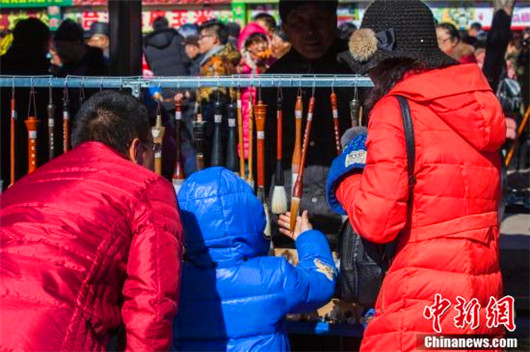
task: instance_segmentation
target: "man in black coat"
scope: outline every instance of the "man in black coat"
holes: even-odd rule
[[[337,58],[338,54],[347,50],[347,44],[336,37],[337,19],[337,1],[305,1],[305,2],[281,0],[279,4],[282,27],[292,44],[291,50],[274,64],[266,74],[323,74],[336,75],[352,73],[346,64],[340,63]],[[308,210],[311,221],[315,228],[327,234],[336,234],[341,224],[341,217],[333,212],[326,202],[325,187],[329,167],[337,154],[335,144],[331,104],[330,100],[331,88],[315,88],[315,108],[308,148],[300,209]],[[291,163],[295,137],[295,107],[297,88],[283,89],[283,167],[287,193],[291,194]],[[263,102],[268,105],[266,125],[266,189],[270,189],[269,198],[273,197],[271,183],[276,162],[276,142],[277,124],[276,113],[277,89],[263,89]],[[353,89],[336,89],[341,134],[351,126],[349,102],[353,97]],[[302,93],[304,105],[302,135],[306,124],[308,104],[313,88],[303,88]],[[274,241],[280,240],[279,235]]]
[[[144,52],[148,64],[155,76],[187,76],[190,74],[189,69],[191,62],[186,54],[185,49],[184,37],[175,29],[169,27],[168,20],[164,17],[158,17],[153,24],[153,32],[144,38]],[[164,107],[169,110],[173,110],[174,106],[174,96],[178,91],[174,89],[164,89],[161,93],[165,101]]]
[[[50,33],[48,27],[41,21],[35,17],[18,21],[14,29],[12,45],[6,53],[0,57],[0,75],[47,75],[51,63],[46,56],[48,52]],[[1,175],[4,182],[3,186],[4,190],[11,182],[19,179],[27,173],[28,165],[27,159],[28,155],[28,132],[24,121],[28,118],[29,94],[30,88],[15,88],[15,108],[18,117],[15,121],[15,180],[10,180],[10,101],[12,91],[11,87],[0,88],[0,98],[1,134],[2,146],[0,154],[1,158]],[[46,107],[48,103],[48,88],[35,88],[36,94],[36,116],[41,121],[38,125],[37,136],[37,166],[42,165],[47,159],[48,139],[46,117]]]

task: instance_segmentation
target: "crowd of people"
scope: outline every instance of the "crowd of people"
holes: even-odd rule
[[[352,24],[337,25],[337,1],[279,1],[280,27],[271,15],[259,14],[245,28],[213,20],[176,29],[163,17],[154,20],[152,32],[143,38],[145,69],[155,76],[218,76],[241,74],[367,74],[375,88],[358,92],[365,110],[353,116],[350,103],[358,93],[351,88],[242,88],[243,159],[254,151],[248,126],[252,121],[252,106],[260,101],[268,106],[265,125],[265,190],[271,189],[281,174],[289,191],[299,175],[293,155],[298,131],[306,129],[300,213],[292,229],[290,212],[269,216],[265,206],[274,202],[271,191],[263,203],[250,184],[224,166],[196,170],[191,123],[199,111],[207,122],[206,151],[212,141],[214,115],[236,98],[233,89],[213,87],[190,90],[153,88],[140,100],[119,91],[83,92],[37,90],[43,96],[70,102],[70,109],[75,112],[70,151],[49,160],[37,151],[41,166],[2,192],[0,206],[0,350],[102,351],[111,348],[132,351],[288,351],[290,347],[285,315],[314,311],[334,297],[341,270],[354,258],[341,258],[338,268],[332,255],[340,229],[350,223],[352,234],[374,245],[392,243],[395,247],[375,305],[375,314],[364,330],[361,351],[412,351],[421,346],[417,335],[435,335],[439,328],[450,335],[504,336],[503,325],[455,326],[456,312],[448,312],[436,328],[424,313],[438,294],[449,300],[476,300],[483,306],[503,296],[499,256],[499,203],[501,195],[501,149],[506,139],[507,114],[519,123],[520,117],[496,97],[505,79],[519,80],[528,92],[529,30],[510,38],[511,8],[496,9],[490,34],[474,24],[465,35],[449,23],[436,23],[430,9],[420,0],[375,0],[366,10],[359,30]],[[41,21],[28,18],[15,26],[11,47],[0,58],[2,74],[40,74],[97,76],[108,74],[108,25],[96,22],[87,33],[77,23],[65,19],[53,36]],[[181,101],[185,125],[181,149],[187,178],[177,194],[169,182],[176,159],[172,115],[176,100]],[[272,246],[294,245],[298,254],[297,266],[282,257],[269,256]],[[161,146],[155,143],[150,129],[158,112],[169,129]],[[161,148],[165,156],[162,175],[152,172],[155,154]],[[35,109],[45,115],[48,99],[40,99]],[[17,140],[24,141],[23,118],[19,118]],[[17,111],[27,110],[28,100],[17,99]],[[2,90],[2,103],[13,93],[23,95],[17,90]],[[9,129],[9,121],[2,120],[2,140]],[[285,118],[277,119],[278,97]],[[27,155],[27,145],[19,147],[19,155]],[[336,130],[343,132],[338,151]],[[264,231],[270,221],[272,238]],[[7,160],[7,148],[2,148],[2,160]],[[476,314],[485,323],[485,310]],[[278,161],[278,146],[285,150]],[[7,165],[2,164],[2,175],[7,175]],[[20,166],[16,177],[26,174]],[[304,113],[294,114],[301,104]]]

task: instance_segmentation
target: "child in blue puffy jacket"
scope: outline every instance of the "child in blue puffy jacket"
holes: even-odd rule
[[[288,313],[300,313],[313,311],[329,301],[335,291],[336,271],[329,246],[323,234],[311,228],[306,211],[297,221],[296,229],[292,235],[287,231],[289,219],[283,214],[279,221],[282,233],[291,237],[296,241],[299,257],[299,266],[290,265],[284,258],[267,256],[271,241],[264,234],[266,219],[263,207],[250,188],[241,178],[225,168],[213,167],[196,173],[186,180],[178,195],[182,223],[184,227],[186,254],[182,275],[182,282],[178,313],[174,323],[174,349],[184,351],[286,351],[290,350],[284,317]]]

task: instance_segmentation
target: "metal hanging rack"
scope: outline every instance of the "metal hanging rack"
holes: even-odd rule
[[[206,87],[226,87],[230,88],[249,87],[291,88],[310,87],[374,87],[369,77],[357,75],[278,75],[264,74],[259,76],[242,75],[201,77],[153,77],[149,78],[139,77],[103,77],[69,76],[62,78],[47,76],[20,76],[0,75],[0,87],[28,87],[75,88],[117,89],[124,88],[131,89],[133,95],[138,97],[142,88],[172,88],[195,89]]]

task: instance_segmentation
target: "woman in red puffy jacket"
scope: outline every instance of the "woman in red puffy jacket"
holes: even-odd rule
[[[173,187],[169,182],[148,169],[153,163],[153,143],[149,128],[147,112],[134,97],[110,91],[95,94],[84,104],[76,117],[76,125],[72,139],[73,149],[51,161],[17,182],[1,195],[0,236],[0,351],[107,351],[110,332],[124,325],[126,340],[124,346],[127,351],[159,351],[168,349],[172,338],[172,320],[177,310],[182,250],[182,232]]]
[[[433,16],[428,7],[418,0],[376,1],[365,12],[361,29],[352,35],[350,42],[351,65],[356,72],[368,72],[375,84],[372,98],[366,145],[366,160],[358,159],[363,165],[363,172],[344,174],[331,190],[347,213],[354,230],[368,241],[386,243],[397,239],[397,249],[378,296],[375,316],[366,329],[361,351],[411,351],[421,346],[423,334],[502,335],[504,326],[490,325],[486,309],[491,299],[500,299],[503,291],[499,261],[499,235],[497,207],[500,196],[500,171],[501,161],[498,151],[504,140],[505,124],[501,108],[478,66],[474,64],[461,65],[438,50]],[[396,96],[405,96],[410,107],[415,135],[415,184],[409,200],[406,145],[400,106]],[[457,296],[467,303],[476,298],[481,309],[469,311],[477,314],[478,321],[460,321]],[[434,311],[437,293],[442,302]],[[448,301],[451,307],[443,307]]]

